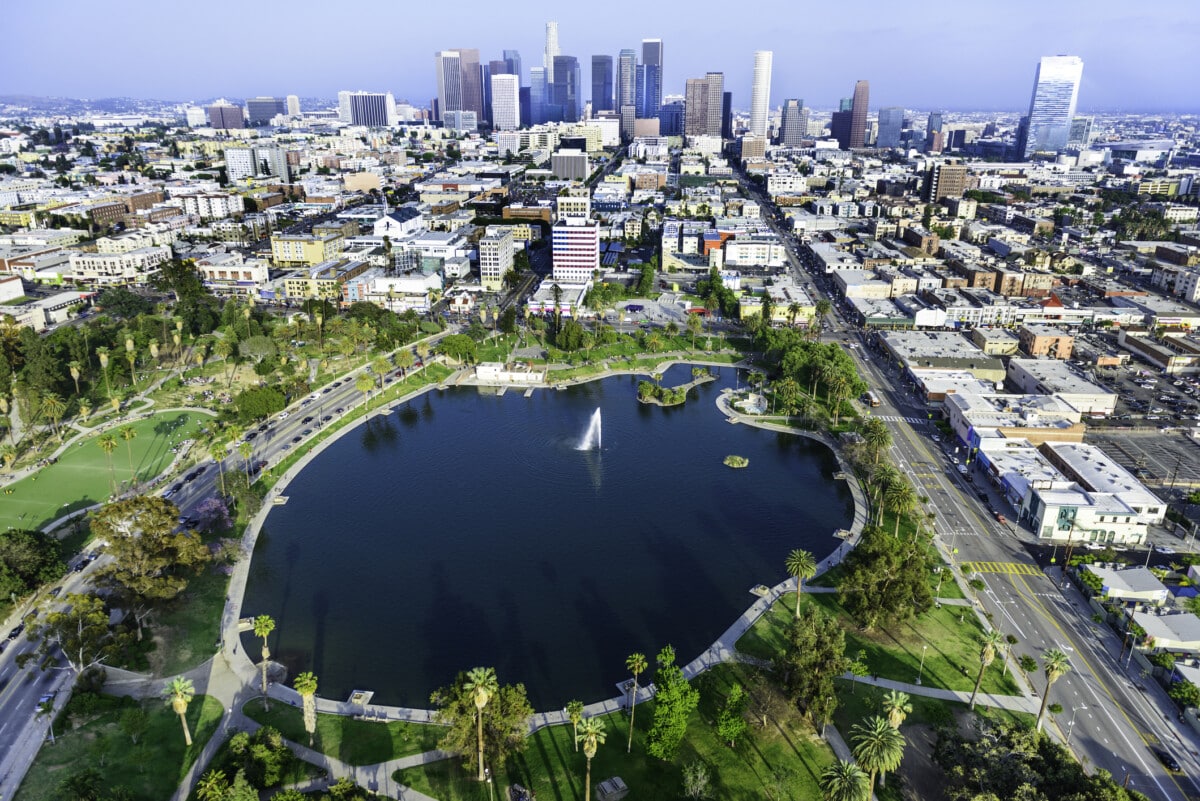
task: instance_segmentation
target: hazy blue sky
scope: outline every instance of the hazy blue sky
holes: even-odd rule
[[[665,94],[682,94],[685,78],[723,70],[736,107],[748,108],[754,49],[774,50],[772,104],[794,96],[817,108],[833,106],[861,77],[871,81],[871,107],[1018,109],[1027,106],[1036,62],[1041,55],[1078,54],[1085,62],[1079,109],[1200,110],[1200,11],[1195,0],[1006,0],[992,3],[788,2],[554,2],[363,0],[341,3],[321,0],[218,0],[182,4],[141,0],[25,2],[6,3],[0,57],[0,92],[83,97],[126,96],[189,100],[223,95],[242,97],[264,94],[333,97],[339,89],[387,90],[420,106],[434,96],[433,51],[476,46],[485,62],[511,47],[521,51],[527,82],[529,67],[540,65],[545,20],[558,20],[561,52],[581,59],[585,97],[590,97],[590,55],[640,47],[642,37],[665,40]]]

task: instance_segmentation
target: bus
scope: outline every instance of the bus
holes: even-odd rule
[[[863,400],[871,407],[880,407],[881,402],[877,395],[872,391],[867,391],[863,397]]]

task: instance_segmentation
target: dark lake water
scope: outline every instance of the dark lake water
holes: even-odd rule
[[[837,462],[818,442],[727,423],[713,402],[721,387],[734,385],[733,368],[725,368],[719,381],[697,388],[683,407],[644,406],[636,401],[636,378],[616,377],[564,390],[509,391],[501,397],[471,388],[432,392],[343,436],[289,484],[289,503],[270,512],[254,555],[242,614],[271,614],[277,622],[271,650],[293,675],[306,669],[317,673],[323,697],[343,698],[353,689],[374,689],[376,703],[427,708],[430,692],[471,666],[494,665],[502,683],[524,682],[536,709],[559,709],[571,697],[590,702],[614,696],[629,652],[642,651],[650,660],[665,643],[674,645],[682,665],[699,655],[752,603],[751,586],[785,579],[784,556],[800,546],[822,558],[838,545],[832,533],[850,522],[853,502],[843,482],[831,479]],[[603,447],[599,452],[576,449],[596,408],[602,409]],[[690,380],[689,367],[670,369],[662,382],[672,386]],[[749,457],[749,468],[734,471],[721,463],[728,453]],[[257,654],[257,641],[247,635],[244,646]]]

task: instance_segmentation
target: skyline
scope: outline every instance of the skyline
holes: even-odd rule
[[[662,38],[664,51],[663,95],[683,95],[686,79],[723,71],[736,108],[749,109],[755,50],[774,51],[770,104],[776,110],[786,98],[802,98],[812,108],[835,108],[861,78],[872,82],[872,112],[887,105],[923,109],[1024,110],[1038,60],[1046,55],[1076,54],[1088,65],[1079,94],[1079,111],[1200,111],[1191,77],[1200,72],[1200,55],[1193,46],[1194,26],[1166,24],[1173,18],[1187,19],[1194,10],[1185,0],[1150,2],[1140,14],[1117,2],[1010,3],[1003,15],[965,9],[937,22],[882,3],[852,20],[831,7],[817,7],[790,14],[784,9],[763,9],[771,25],[746,24],[744,30],[713,24],[717,11],[680,16],[667,9],[619,0],[602,19],[553,4],[538,4],[519,15],[499,15],[479,2],[466,2],[451,21],[427,6],[399,13],[380,0],[369,0],[357,7],[356,20],[379,19],[378,26],[330,26],[329,7],[315,0],[249,5],[218,0],[210,6],[216,19],[236,20],[237,26],[216,28],[191,24],[181,15],[176,24],[164,24],[162,10],[134,0],[119,0],[102,16],[78,0],[64,0],[52,13],[42,4],[18,4],[6,16],[11,31],[54,30],[53,59],[38,36],[14,37],[0,52],[0,73],[8,76],[4,93],[83,98],[126,97],[183,101],[264,95],[335,98],[338,90],[387,91],[422,108],[437,94],[432,54],[457,47],[477,48],[485,64],[509,48],[522,52],[525,86],[530,68],[541,65],[547,22],[558,22],[558,50],[579,60],[589,101],[591,57],[639,48],[643,39]],[[237,49],[236,31],[278,30],[281,22],[301,49],[280,49],[252,39],[243,52]],[[62,26],[63,19],[88,19],[87,25]],[[111,52],[96,42],[113,41]],[[178,63],[179,69],[148,68]]]

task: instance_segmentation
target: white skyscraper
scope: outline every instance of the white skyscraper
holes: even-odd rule
[[[286,101],[287,115],[293,117],[300,116],[301,113],[299,97],[295,95],[288,95]]]
[[[516,130],[520,124],[519,85],[518,76],[506,74],[491,75],[493,129],[501,131],[507,131]]]
[[[554,57],[560,55],[558,35],[558,26],[556,21],[548,21],[545,27],[545,44],[543,60],[543,66],[545,70],[545,76],[547,85],[552,85],[554,81]]]
[[[773,51],[755,51],[749,132],[754,136],[765,139],[767,135],[769,119],[770,103],[770,91]]]
[[[1031,99],[1029,114],[1024,123],[1020,157],[1025,160],[1037,152],[1058,152],[1066,149],[1070,136],[1072,121],[1075,114],[1079,86],[1082,76],[1083,60],[1074,56],[1051,56],[1041,58],[1035,76],[1035,83]]]
[[[448,111],[464,110],[464,101],[461,59],[459,51],[438,51],[435,55],[435,68],[437,84],[438,112],[443,118]]]

